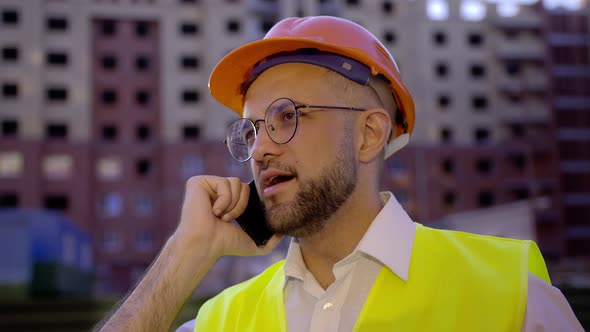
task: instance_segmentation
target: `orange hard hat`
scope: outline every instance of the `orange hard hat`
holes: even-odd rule
[[[385,78],[388,85],[391,89],[398,108],[394,120],[394,134],[386,149],[386,158],[406,144],[414,127],[415,115],[413,99],[402,81],[395,61],[388,51],[376,37],[363,27],[351,21],[336,17],[322,16],[299,18],[289,18],[282,20],[272,27],[263,39],[246,44],[234,50],[221,59],[214,69],[209,80],[209,89],[214,98],[237,113],[242,117],[245,94],[243,85],[249,81],[251,72],[259,62],[275,54],[306,49],[316,49],[320,51],[341,55],[356,60],[367,66],[370,70],[371,75]]]

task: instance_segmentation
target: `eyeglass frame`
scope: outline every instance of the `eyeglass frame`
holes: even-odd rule
[[[229,133],[227,130],[236,122],[245,120],[251,123],[254,129],[254,140],[257,140],[259,129],[257,125],[260,121],[265,123],[264,127],[270,139],[276,144],[281,145],[289,143],[293,138],[298,130],[299,122],[299,109],[316,109],[337,110],[360,111],[366,111],[367,109],[363,108],[342,106],[320,105],[300,104],[287,97],[280,97],[271,102],[265,111],[264,118],[253,121],[248,118],[240,118],[232,122],[226,130],[226,140],[224,138],[224,143],[233,159],[241,163],[249,161],[252,157],[252,153],[250,152],[248,158],[244,160],[238,160],[233,154],[229,146]],[[295,129],[289,139],[282,143],[276,142],[268,132],[266,122],[266,117],[271,106],[280,100],[288,100],[293,104],[296,117]]]

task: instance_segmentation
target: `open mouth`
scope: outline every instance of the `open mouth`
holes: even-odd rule
[[[276,174],[266,178],[263,183],[263,192],[265,195],[269,195],[276,191],[282,189],[283,185],[287,185],[290,181],[296,178],[296,176],[292,174]]]
[[[276,176],[270,179],[268,186],[268,187],[276,185],[280,183],[286,182],[291,180],[295,177],[294,176],[280,175],[278,176]]]

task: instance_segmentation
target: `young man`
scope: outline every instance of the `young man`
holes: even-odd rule
[[[242,214],[248,201],[249,187],[235,178],[199,176],[188,181],[179,225],[142,281],[106,323],[101,330],[152,331],[167,330],[185,301],[216,260],[223,255],[256,255],[270,252],[284,234],[294,236],[286,260],[274,265],[253,279],[227,289],[204,305],[197,316],[195,330],[200,331],[510,331],[578,331],[582,329],[560,291],[551,286],[543,260],[535,244],[531,242],[487,237],[464,233],[434,230],[412,222],[391,193],[379,193],[379,180],[384,160],[406,144],[414,123],[414,108],[411,96],[402,83],[393,58],[373,35],[353,22],[333,17],[288,18],[278,23],[264,39],[240,47],[223,58],[212,73],[209,86],[213,96],[243,117],[228,128],[227,144],[233,158],[250,163],[257,190],[265,209],[268,225],[276,234],[260,249],[243,231],[229,222]]]

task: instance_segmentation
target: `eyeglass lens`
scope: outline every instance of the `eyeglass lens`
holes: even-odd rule
[[[286,98],[281,98],[273,102],[266,110],[264,124],[269,137],[277,144],[284,144],[290,141],[294,135],[297,128],[298,116],[294,102]],[[226,141],[230,153],[237,161],[247,161],[251,156],[251,150],[258,133],[258,125],[261,121],[252,122],[251,120],[242,118],[232,123],[228,129]]]

